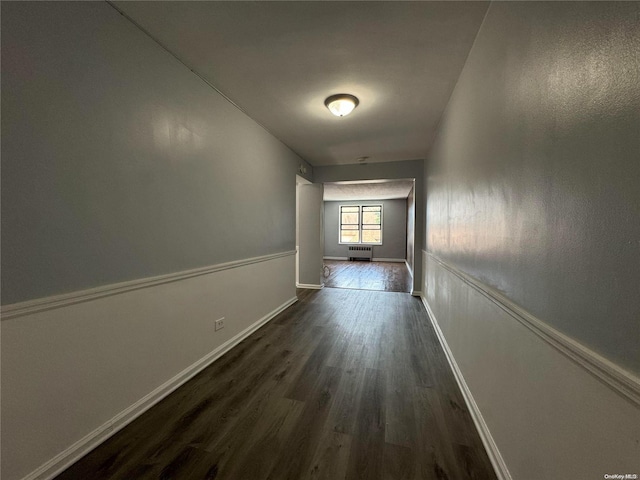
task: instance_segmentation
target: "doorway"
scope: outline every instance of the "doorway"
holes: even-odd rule
[[[325,287],[401,292],[411,293],[413,288],[415,221],[415,179],[377,180],[334,182],[325,182],[323,198],[324,214],[323,280]]]

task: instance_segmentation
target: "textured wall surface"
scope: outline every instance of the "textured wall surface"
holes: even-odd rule
[[[405,259],[407,230],[406,219],[406,199],[393,199],[395,200],[362,201],[336,201],[324,202],[324,256],[348,257],[348,245],[339,244],[339,205],[372,205],[379,204],[383,205],[383,245],[373,245],[373,258],[382,258]]]
[[[628,370],[640,373],[640,94],[640,4],[632,2],[498,2],[491,5],[447,109],[435,147],[427,162],[427,245],[428,251],[508,296],[537,317]]]
[[[40,297],[293,249],[295,245],[295,175],[300,158],[226,100],[104,2],[2,2],[2,304],[7,304]]]

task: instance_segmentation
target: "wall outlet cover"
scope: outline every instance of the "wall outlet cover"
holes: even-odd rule
[[[215,326],[215,331],[219,330],[223,328],[224,328],[224,321],[225,321],[224,317],[217,320],[216,319]]]

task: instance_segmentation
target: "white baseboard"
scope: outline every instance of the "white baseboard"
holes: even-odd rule
[[[422,298],[422,292],[420,291],[412,290],[411,293],[411,295],[417,297]],[[424,299],[423,300],[424,302]]]
[[[424,296],[420,295],[422,302],[426,309],[437,336],[441,344],[456,381],[459,387],[484,446],[496,474],[498,480],[513,480],[495,442],[463,376],[440,328],[433,312]]]
[[[328,256],[324,256],[323,259],[326,260],[346,261],[348,260],[348,257],[344,257]]]
[[[322,289],[324,288],[324,284],[319,285],[313,284],[303,284],[297,283],[296,286],[297,288],[308,289]]]
[[[293,297],[260,319],[172,378],[108,421],[26,476],[21,480],[50,480],[109,438],[184,384],[230,350],[239,343],[297,301],[297,297]]]

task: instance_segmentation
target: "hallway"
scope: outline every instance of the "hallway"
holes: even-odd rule
[[[164,479],[401,478],[448,480],[490,477],[487,455],[499,480],[595,479],[617,472],[640,473],[640,161],[640,2],[361,1],[335,2],[184,1],[176,2],[32,2],[0,1],[2,38],[1,285],[0,479],[6,480]],[[353,259],[357,257],[393,263],[328,264],[334,273],[323,277],[323,259]]]
[[[99,479],[318,479],[489,479],[496,478],[446,360],[420,301],[406,294],[339,289],[298,290],[300,300],[223,357],[62,474],[57,480]]]

